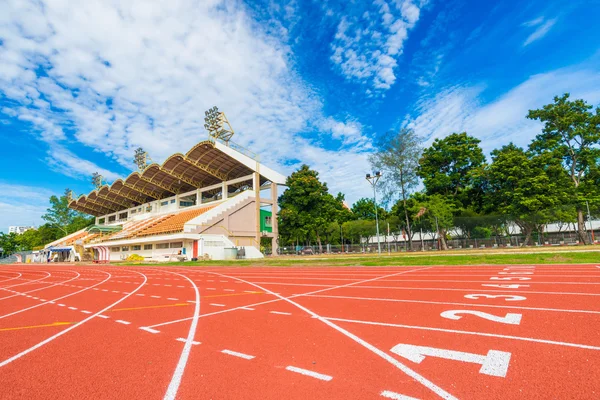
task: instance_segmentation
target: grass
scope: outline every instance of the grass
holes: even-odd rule
[[[554,249],[531,251],[496,251],[465,253],[452,252],[436,253],[406,253],[390,255],[384,254],[380,256],[374,255],[366,256],[362,254],[358,255],[329,255],[285,257],[270,257],[262,259],[252,260],[214,261],[182,262],[158,263],[130,262],[119,263],[119,265],[155,265],[166,266],[170,265],[201,266],[238,266],[242,267],[263,266],[279,267],[284,266],[416,266],[439,265],[486,265],[509,264],[557,264],[600,263],[600,251],[585,249],[562,250]]]

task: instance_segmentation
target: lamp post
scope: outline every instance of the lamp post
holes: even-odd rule
[[[366,174],[366,178],[373,187],[373,196],[375,209],[376,219],[376,229],[378,249],[378,254],[381,255],[381,250],[379,234],[378,213],[377,207],[376,194],[376,185],[378,181],[382,175],[380,171],[378,171],[373,174],[375,175]]]

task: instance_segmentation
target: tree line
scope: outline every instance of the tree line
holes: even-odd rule
[[[27,251],[39,248],[45,245],[93,224],[96,219],[85,214],[73,210],[68,207],[70,190],[66,189],[64,195],[59,197],[54,195],[49,198],[50,207],[46,211],[42,218],[46,223],[35,229],[28,230],[21,234],[12,233],[8,234],[0,233],[0,248],[5,256],[20,251]]]
[[[591,243],[585,227],[587,209],[597,213],[600,207],[600,107],[595,109],[582,99],[571,100],[568,93],[554,98],[552,103],[528,112],[526,118],[542,122],[542,130],[525,149],[509,143],[491,152],[491,159],[487,161],[478,139],[465,132],[456,133],[437,139],[428,147],[424,148],[424,139],[408,128],[387,133],[369,159],[373,169],[381,171],[383,176],[377,188],[383,198],[382,203],[386,208],[379,208],[380,230],[385,235],[389,228],[392,236],[405,238],[410,249],[417,231],[435,232],[442,249],[448,249],[447,240],[455,237],[478,238],[510,234],[510,226],[517,226],[524,237],[523,246],[532,244],[534,234],[544,234],[544,227],[551,223],[572,223],[576,228],[578,242],[585,244]],[[282,245],[299,244],[345,243],[356,243],[375,235],[375,203],[369,199],[360,199],[349,210],[343,206],[344,194],[334,196],[328,193],[327,185],[319,181],[317,173],[304,165],[287,179],[288,188],[279,198],[280,211],[279,216],[280,241]]]

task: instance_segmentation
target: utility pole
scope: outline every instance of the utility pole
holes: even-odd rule
[[[381,250],[379,232],[378,215],[376,195],[376,185],[378,181],[382,175],[380,171],[376,171],[372,177],[371,174],[366,174],[366,178],[373,187],[373,196],[375,209],[376,223],[376,229],[378,249],[378,254],[381,255]]]
[[[595,240],[593,228],[591,217],[590,209],[589,208],[589,204],[587,200],[586,203],[588,215],[588,219],[590,224],[591,238],[591,244],[594,244]]]

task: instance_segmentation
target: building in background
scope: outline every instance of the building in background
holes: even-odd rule
[[[26,231],[34,229],[36,229],[36,227],[34,226],[9,226],[8,234],[9,233],[23,234]]]

